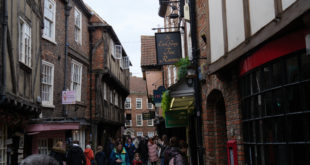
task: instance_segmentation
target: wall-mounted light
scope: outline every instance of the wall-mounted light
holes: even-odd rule
[[[305,36],[306,44],[306,55],[310,55],[310,34],[308,34]]]

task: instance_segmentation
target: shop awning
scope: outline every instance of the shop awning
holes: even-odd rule
[[[194,108],[194,97],[192,96],[189,96],[185,97],[176,97],[172,98],[172,100],[170,106],[170,110],[188,110],[186,111],[191,112]]]
[[[50,123],[36,124],[32,124],[27,126],[26,128],[26,132],[37,132],[48,131],[65,130],[78,130],[80,126],[80,123],[76,123],[78,122],[74,123]]]

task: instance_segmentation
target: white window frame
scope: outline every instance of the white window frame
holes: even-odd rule
[[[131,109],[131,98],[129,97],[127,97],[125,103],[125,109]],[[129,101],[129,107],[126,106]]]
[[[32,42],[31,31],[31,27],[25,20],[20,17],[19,18],[19,61],[23,63],[29,67],[31,67],[31,63],[32,57],[31,59],[32,54],[31,47]]]
[[[113,104],[113,90],[112,89],[108,90],[110,91],[110,103]]]
[[[129,69],[130,65],[130,61],[128,56],[124,56],[123,58],[122,56],[121,63],[121,68],[124,69]]]
[[[106,100],[107,102],[107,85],[104,81],[103,86],[104,90],[103,88],[103,93],[104,97],[103,95],[105,101]]]
[[[77,93],[75,93],[76,101],[81,101],[81,96],[82,80],[82,75],[83,65],[80,63],[74,60],[72,60],[71,63],[71,90],[73,90]],[[76,90],[73,89],[75,84],[79,86],[78,87]],[[76,69],[75,71],[75,66],[77,67],[78,71],[78,73],[75,73]],[[74,76],[77,76],[77,80],[74,80]],[[77,74],[79,75],[76,75]]]
[[[42,60],[42,73],[41,88],[42,104],[44,106],[54,106],[53,103],[53,96],[54,80],[54,64],[51,63],[46,61]],[[50,82],[46,82],[48,81],[48,78],[45,82],[44,79],[45,75],[49,76],[47,72],[43,73],[44,71],[44,67],[50,67],[50,70],[51,68],[49,75],[50,73]],[[48,101],[45,100],[45,97],[43,93],[46,86],[48,89],[49,87],[48,92]]]
[[[147,109],[153,109],[153,104],[148,102],[147,100]],[[151,108],[150,106],[151,104]]]
[[[115,57],[117,59],[122,59],[122,46],[120,45],[115,45],[115,50],[114,48],[115,53],[114,51]]]
[[[114,105],[118,107],[119,106],[118,99],[118,94],[115,90],[114,93]]]
[[[143,119],[142,114],[136,114],[136,126],[140,126],[138,127],[143,126]],[[138,124],[138,118],[142,118],[141,119],[141,124]],[[139,116],[140,117],[138,117],[138,116]]]
[[[112,38],[110,40],[110,45],[112,57],[116,59],[115,50],[115,44]]]
[[[174,85],[177,81],[177,69],[175,65],[173,68],[174,81]]]
[[[132,120],[126,120],[125,122],[125,126],[132,126]],[[126,123],[129,122],[129,125]]]
[[[154,120],[152,119],[148,120],[147,121],[147,126],[154,126]],[[151,120],[151,124],[149,123]]]
[[[56,18],[55,20],[56,14],[56,4],[55,0],[44,0],[44,28],[42,37],[53,42],[55,42],[55,30]],[[53,5],[53,9],[49,11],[48,11],[50,8],[51,7],[46,5]],[[49,25],[50,25],[49,29],[47,29],[48,25],[47,26],[46,23],[47,22],[51,23]],[[51,12],[52,18],[49,17],[47,13],[50,12]],[[49,30],[50,36],[45,32],[48,30]]]
[[[143,132],[140,131],[136,133],[137,137],[139,137],[137,136],[143,137]]]
[[[155,136],[155,133],[153,132],[148,132],[148,137],[151,138]],[[151,135],[153,136],[150,136]]]
[[[168,72],[168,87],[171,86],[171,82],[172,84],[171,79],[171,73],[170,69],[171,71],[171,66],[168,66],[168,70],[167,68]]]
[[[142,98],[136,98],[136,109],[143,109]],[[141,101],[141,107],[138,108],[138,100]]]
[[[41,138],[43,139],[38,139],[38,154],[48,155],[49,154],[48,145],[48,139],[46,138]]]
[[[74,31],[75,41],[80,44],[82,45],[82,14],[75,6],[74,17]],[[79,18],[77,17],[80,16]]]

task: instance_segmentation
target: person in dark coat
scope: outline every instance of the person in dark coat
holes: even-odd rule
[[[139,144],[139,146],[137,150],[135,151],[139,153],[142,161],[144,165],[147,165],[148,161],[148,147],[147,142],[148,144],[148,138],[143,138]]]
[[[129,157],[129,161],[132,162],[134,158],[134,155],[136,151],[135,145],[132,143],[132,139],[130,138],[128,138],[126,143],[125,144],[125,148],[127,152]]]
[[[79,142],[74,140],[73,145],[70,149],[67,154],[67,162],[66,160],[67,165],[86,165],[86,161],[85,156],[82,149],[79,145]]]
[[[104,152],[103,151],[103,147],[102,146],[98,146],[97,149],[97,151],[95,155],[96,165],[104,165],[106,162],[106,156]]]
[[[164,159],[164,164],[167,165],[171,164],[178,165],[187,165],[188,163],[182,154],[182,153],[179,148],[178,145],[176,137],[172,137],[170,140],[170,142],[169,146],[166,150],[164,154],[165,154]]]
[[[64,148],[63,147],[63,143],[62,141],[58,141],[54,147],[52,149],[50,155],[51,156],[58,161],[59,165],[63,165],[63,162],[66,161],[66,152]]]

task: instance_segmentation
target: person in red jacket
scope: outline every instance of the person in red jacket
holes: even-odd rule
[[[132,161],[132,165],[142,165],[143,162],[142,161],[140,158],[140,157],[139,153],[135,153],[133,163]]]
[[[91,161],[94,160],[94,154],[92,150],[90,145],[88,144],[86,147],[85,152],[84,150],[84,154],[86,159],[86,165],[91,165]]]

